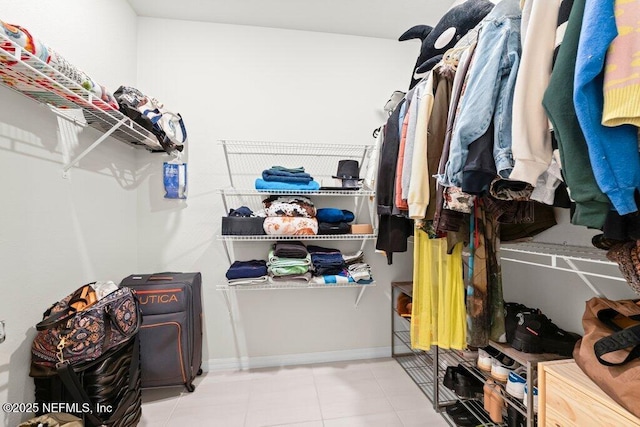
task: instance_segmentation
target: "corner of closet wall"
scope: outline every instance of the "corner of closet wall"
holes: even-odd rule
[[[68,180],[62,177],[63,163],[86,148],[102,134],[90,128],[82,129],[73,123],[54,114],[48,108],[0,85],[0,157],[4,181],[0,214],[0,258],[2,262],[2,297],[0,301],[0,319],[6,320],[6,340],[0,346],[0,401],[13,403],[34,402],[33,381],[29,376],[30,351],[36,324],[49,306],[88,282],[98,280],[120,280],[137,269],[136,232],[135,150],[110,138],[72,168]],[[135,84],[136,15],[125,0],[93,0],[89,8],[84,1],[44,2],[33,0],[9,0],[2,2],[1,20],[21,26],[113,91],[120,83]],[[4,425],[16,425],[28,414],[4,414]]]

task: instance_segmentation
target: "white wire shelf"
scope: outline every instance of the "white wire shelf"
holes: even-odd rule
[[[529,242],[516,244],[506,244],[501,246],[501,260],[522,264],[568,272],[576,274],[593,292],[596,296],[605,297],[604,293],[595,285],[591,282],[590,277],[626,282],[619,272],[611,268],[618,264],[607,259],[604,251],[594,248],[546,243]],[[520,258],[505,256],[504,252],[524,256]],[[590,265],[598,271],[589,271],[586,267]],[[546,258],[548,263],[539,259]],[[559,264],[558,260],[567,265]]]
[[[526,243],[510,244],[505,244],[501,245],[500,250],[502,251],[527,254],[544,256],[559,257],[565,259],[612,265],[618,265],[606,258],[605,251],[587,247],[547,243],[527,242]]]
[[[8,49],[0,48],[0,84],[36,101],[63,110],[82,110],[87,124],[103,132],[110,132],[111,136],[134,147],[145,148],[151,151],[164,151],[154,135],[134,122],[119,111],[114,109],[80,85],[19,46],[0,32],[0,44]]]
[[[286,282],[268,281],[270,282],[244,285],[231,285],[227,283],[216,285],[216,290],[224,291],[231,290],[245,291],[254,290],[275,290],[298,289],[324,289],[347,288],[373,287],[376,286],[376,281],[365,284],[360,284],[356,282],[349,283],[329,284],[315,284],[304,282],[300,282],[292,281]]]
[[[301,190],[266,190],[244,189],[238,189],[230,188],[228,189],[222,189],[218,190],[220,194],[227,196],[239,196],[243,195],[252,196],[286,195],[315,196],[346,196],[350,197],[367,196],[374,196],[376,191],[362,189],[360,190],[321,190],[317,191]]]
[[[373,240],[377,238],[377,234],[345,234],[341,235],[262,235],[217,235],[218,240],[227,241],[271,241],[294,240],[327,240],[331,241],[344,240],[358,241],[367,240]]]
[[[362,156],[364,152],[372,149],[374,145],[354,144],[330,144],[318,142],[295,142],[261,141],[220,140],[220,144],[226,148],[228,154],[240,154],[253,155],[272,154],[282,156],[321,156],[347,158],[351,157],[356,159]]]

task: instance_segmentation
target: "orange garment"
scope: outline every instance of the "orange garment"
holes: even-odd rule
[[[404,157],[408,125],[410,116],[408,107],[402,124],[401,137],[396,169],[395,186],[395,204],[398,209],[404,210],[408,210],[408,204],[406,199],[402,199],[402,180]]]

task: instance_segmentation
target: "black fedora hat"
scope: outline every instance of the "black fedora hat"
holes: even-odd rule
[[[354,160],[340,160],[338,163],[338,167],[336,175],[333,176],[333,178],[347,180],[360,180],[359,175],[359,165],[358,161]]]
[[[360,188],[358,183],[362,180],[359,176],[359,165],[358,161],[354,160],[340,160],[338,163],[338,167],[336,175],[332,176],[335,179],[340,179],[342,182],[342,188],[347,188],[351,189]]]

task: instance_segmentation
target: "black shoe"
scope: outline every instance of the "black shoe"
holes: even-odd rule
[[[447,367],[443,381],[443,385],[456,393],[457,396],[465,398],[473,398],[477,394],[483,394],[483,383],[461,365],[456,366],[449,366]]]
[[[459,402],[452,405],[446,407],[446,412],[451,418],[457,426],[462,427],[473,427],[479,424],[478,419],[461,403]]]
[[[507,405],[507,427],[526,427],[525,417],[511,405]]]
[[[524,312],[531,313],[540,311],[537,309],[530,308],[522,304],[513,302],[505,302],[504,306],[505,312],[505,321],[506,339],[508,343],[512,343],[514,338],[516,329],[518,325],[518,313]]]
[[[455,374],[454,391],[457,396],[464,398],[474,398],[478,394],[483,394],[483,382],[476,377],[463,367],[459,366],[459,371]]]
[[[445,410],[447,414],[451,416],[455,416],[463,414],[469,412],[467,408],[460,402],[455,402],[457,403],[447,406],[446,406]]]
[[[459,364],[458,366],[447,366],[445,374],[443,381],[443,385],[449,389],[453,391],[455,387],[455,383],[458,372],[460,372],[462,368]]]
[[[514,349],[527,353],[552,353],[567,357],[571,357],[576,343],[581,337],[577,334],[565,331],[553,324],[551,320],[541,313],[523,313],[518,314],[519,321],[512,344]]]

